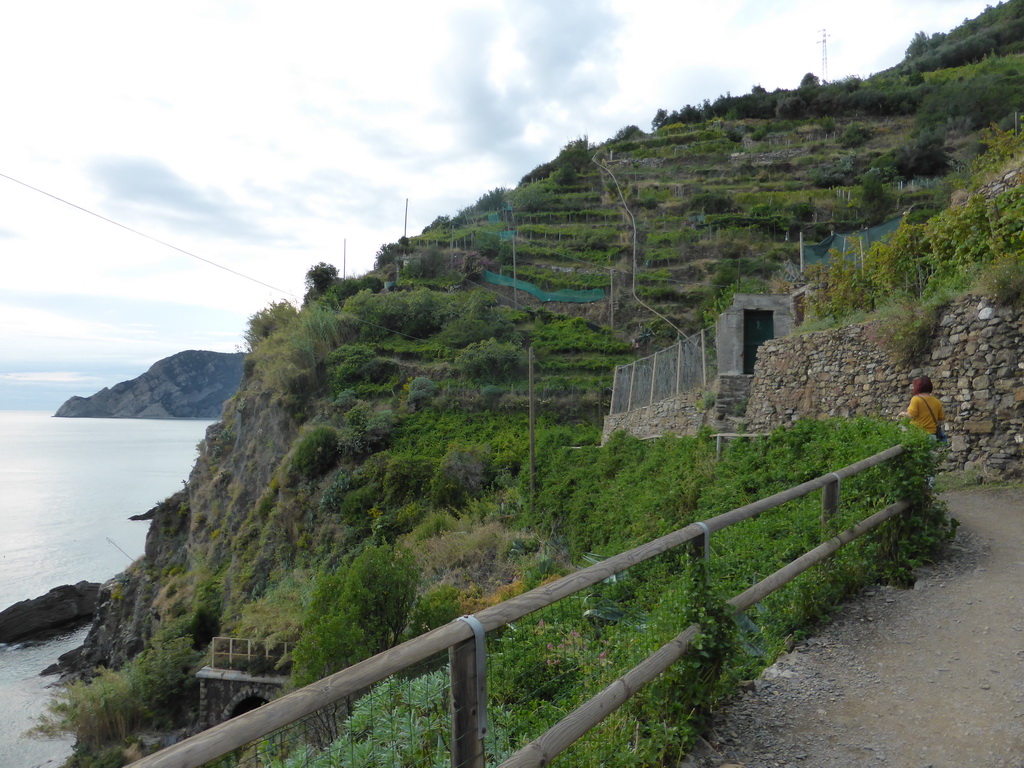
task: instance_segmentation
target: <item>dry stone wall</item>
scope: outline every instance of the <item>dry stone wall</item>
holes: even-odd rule
[[[637,408],[627,412],[607,416],[604,421],[603,442],[607,440],[614,431],[625,430],[634,436],[643,439],[657,437],[666,434],[682,434],[695,435],[704,425],[710,425],[713,414],[699,407],[699,401],[704,397],[701,391],[690,391],[663,400],[648,406]]]
[[[865,324],[768,340],[759,350],[746,413],[749,432],[762,432],[806,418],[867,416],[894,419],[909,405],[911,380],[921,375],[929,375],[947,414],[946,428],[952,437],[944,468],[976,470],[985,477],[1010,479],[1024,476],[1024,315],[971,295],[952,304],[941,317],[928,352],[912,369],[895,364]],[[720,428],[713,415],[698,408],[700,392],[691,392],[625,413],[605,418],[604,439],[621,428],[642,439],[667,434],[694,434],[702,427]]]
[[[764,431],[805,418],[871,416],[894,419],[909,404],[911,380],[921,374],[932,378],[936,394],[944,403],[951,440],[946,469],[974,469],[986,476],[1012,478],[1024,475],[1021,464],[1024,426],[1024,318],[1010,308],[996,306],[978,297],[965,297],[949,307],[940,320],[929,351],[916,367],[909,370],[894,363],[864,325],[770,340],[759,351],[747,414],[750,432]]]

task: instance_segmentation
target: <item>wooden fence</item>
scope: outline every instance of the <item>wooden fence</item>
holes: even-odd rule
[[[131,764],[135,768],[197,768],[267,736],[321,709],[359,694],[375,684],[447,650],[450,658],[452,724],[451,766],[481,768],[485,765],[482,723],[486,722],[487,704],[483,694],[483,636],[672,549],[688,544],[698,552],[707,553],[711,534],[820,489],[822,493],[822,523],[827,522],[839,504],[841,481],[903,454],[905,447],[898,445],[849,466],[710,519],[690,525],[509,600],[433,630],[285,696]],[[685,654],[700,628],[693,624],[665,645],[500,764],[499,768],[521,768],[546,765]],[[807,553],[728,601],[735,613],[743,612],[805,571],[832,556],[838,549],[908,509],[911,503],[904,499],[869,517]]]

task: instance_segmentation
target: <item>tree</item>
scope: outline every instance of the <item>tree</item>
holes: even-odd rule
[[[652,129],[656,131],[667,123],[668,115],[667,109],[659,108],[656,113],[654,118],[652,120]]]
[[[306,294],[304,298],[304,304],[316,299],[321,296],[338,280],[339,274],[336,267],[325,262],[320,262],[308,270],[305,277]]]
[[[402,253],[402,248],[400,243],[389,243],[381,245],[375,256],[375,269],[380,270],[390,266],[393,266]]]
[[[905,53],[907,59],[920,56],[928,51],[929,47],[929,37],[924,31],[919,31],[914,35]]]
[[[799,86],[800,89],[818,87],[820,84],[819,78],[810,71],[803,76]]]
[[[879,223],[891,210],[893,203],[893,198],[887,186],[883,181],[881,172],[876,169],[868,171],[861,176],[861,199],[869,224]]]

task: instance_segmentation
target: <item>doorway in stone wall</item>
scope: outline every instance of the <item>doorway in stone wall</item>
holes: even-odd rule
[[[774,312],[770,310],[744,310],[743,339],[743,373],[749,375],[754,373],[757,349],[766,341],[774,338]]]

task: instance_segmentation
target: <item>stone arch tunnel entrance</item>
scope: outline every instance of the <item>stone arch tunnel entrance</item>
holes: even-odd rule
[[[231,718],[255,709],[278,697],[290,678],[282,676],[255,676],[233,670],[225,670],[205,667],[195,674],[200,682],[200,723],[206,729]]]

